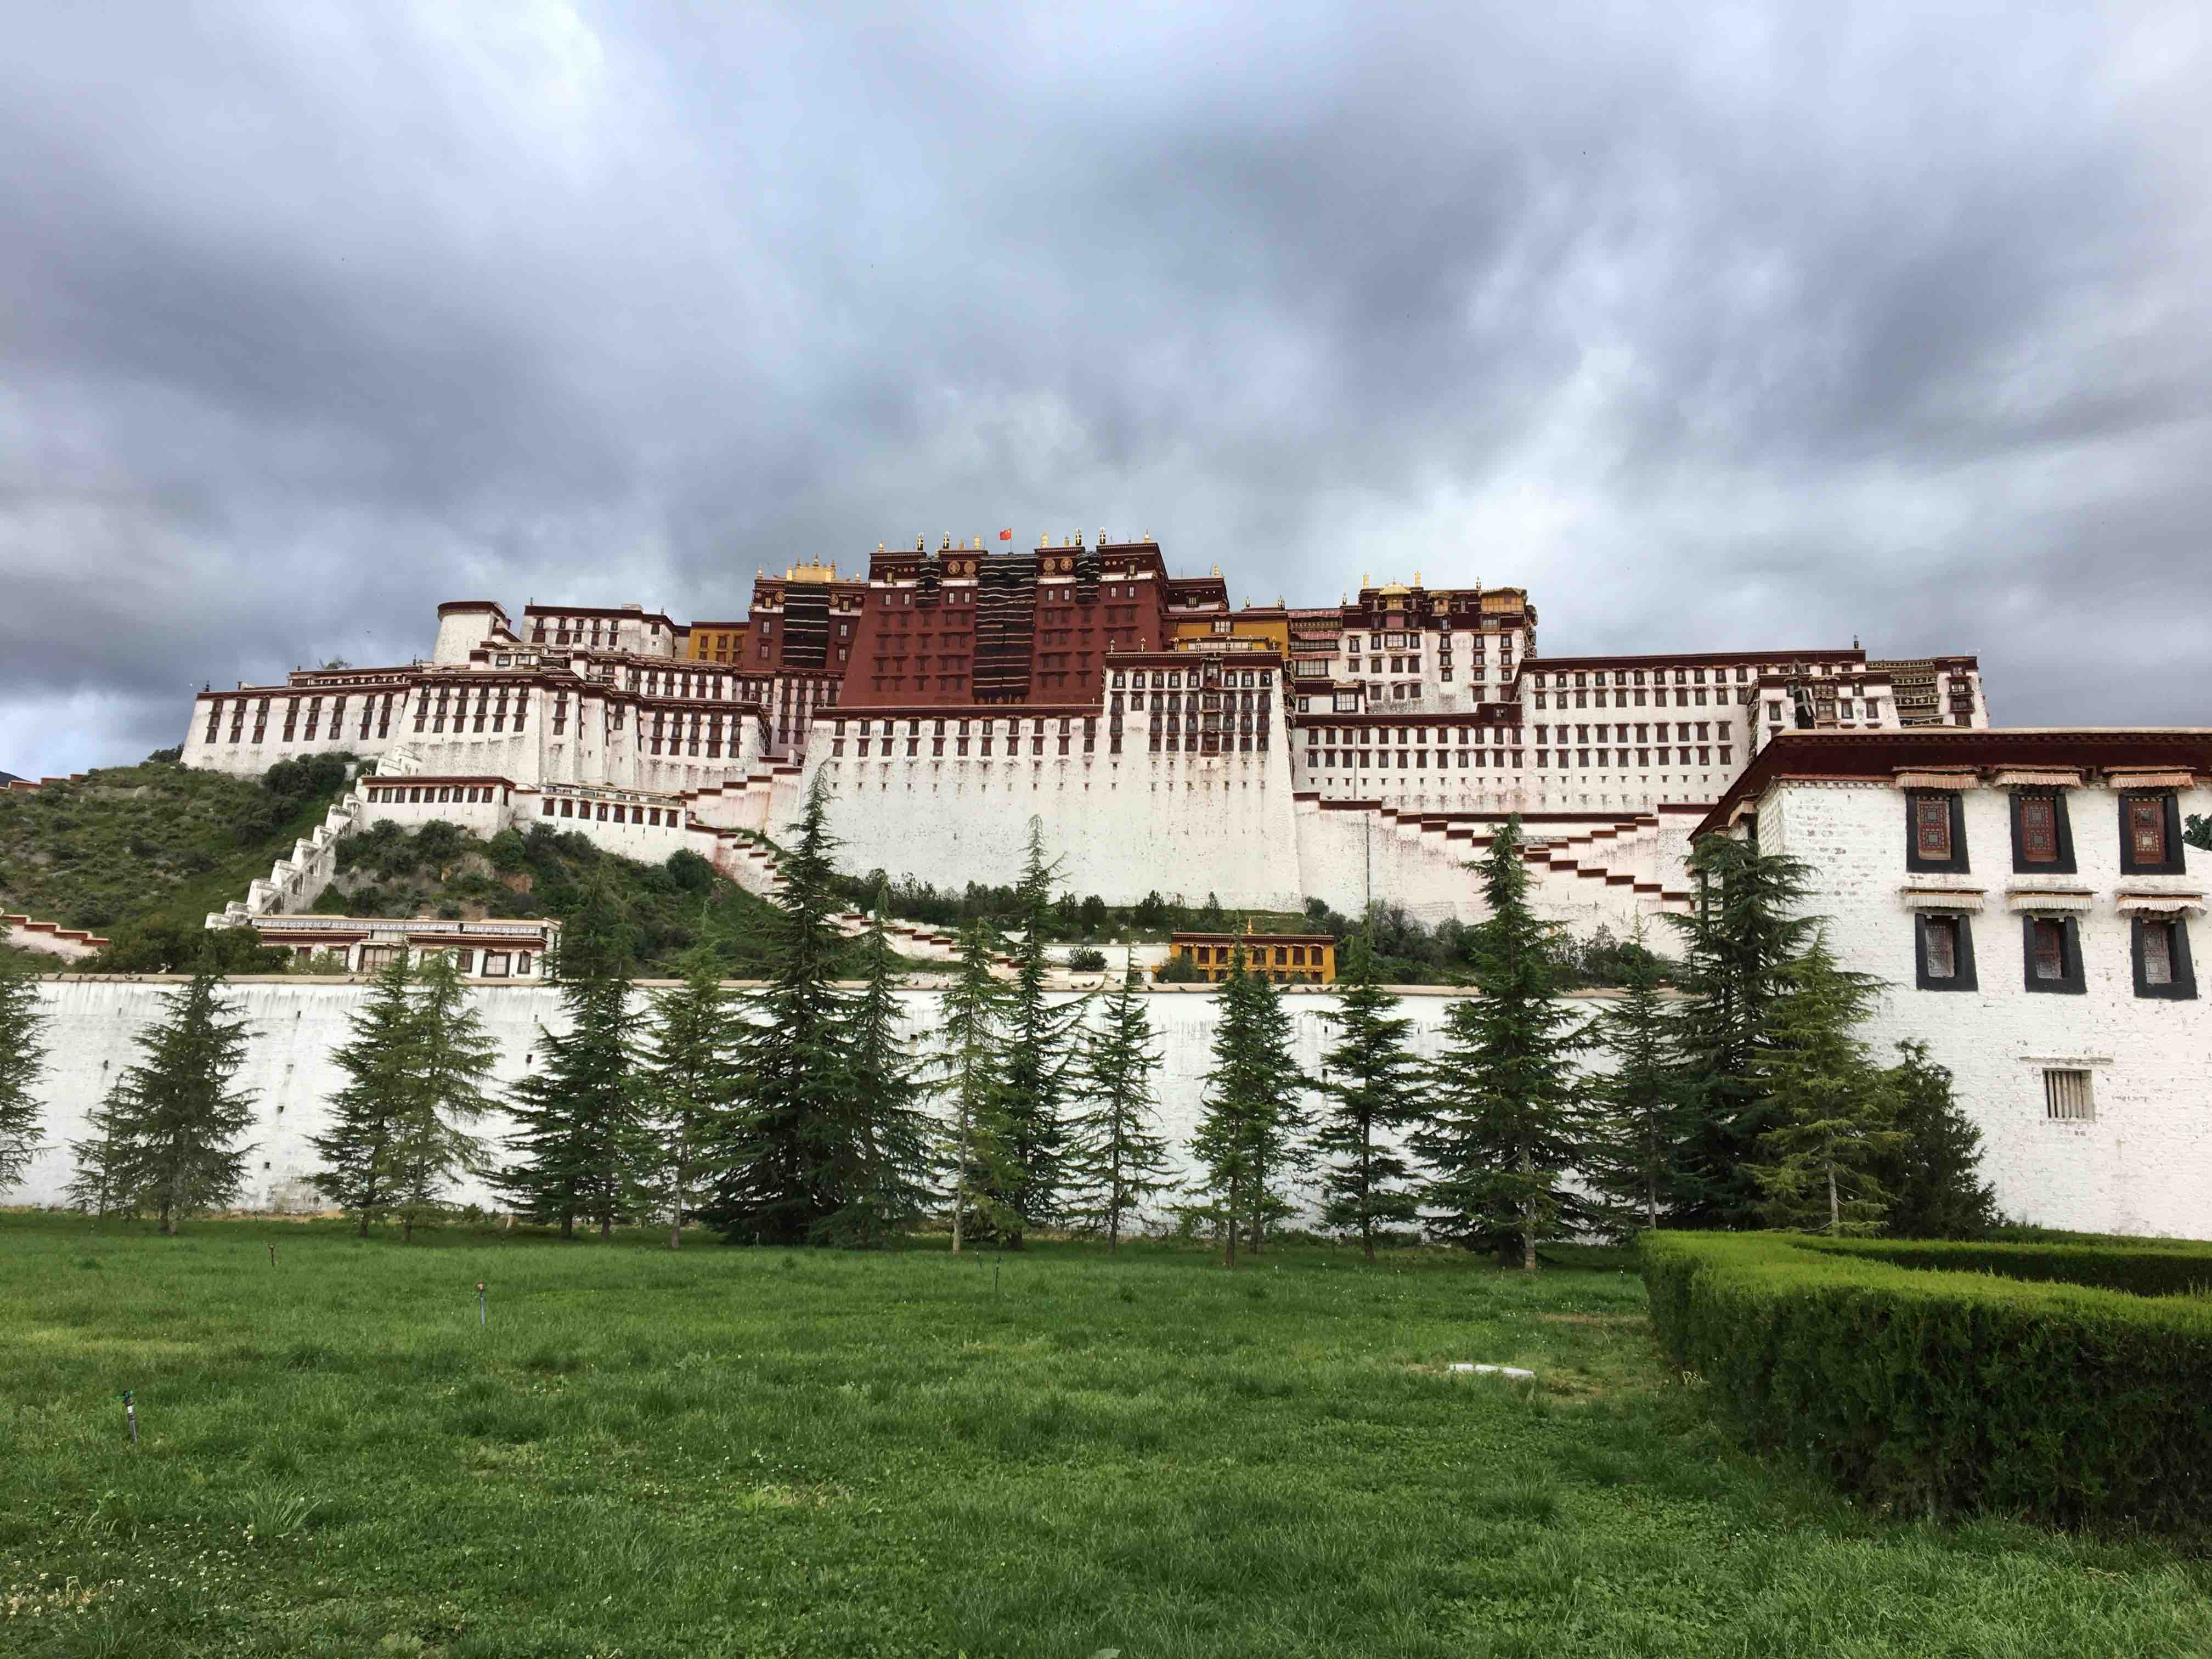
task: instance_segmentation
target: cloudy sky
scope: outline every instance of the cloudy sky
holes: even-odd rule
[[[1306,5],[931,8],[157,3],[21,8],[0,62],[0,768],[35,774],[130,759],[181,738],[191,691],[334,656],[383,662],[426,651],[440,599],[641,601],[680,617],[739,614],[756,568],[929,537],[1152,531],[1180,568],[1223,568],[1234,596],[1328,603],[1365,573],[1528,586],[1548,652],[1848,644],[1889,653],[1978,651],[2002,723],[2212,721],[2212,9],[2154,5]]]

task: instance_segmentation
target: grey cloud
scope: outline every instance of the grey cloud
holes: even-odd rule
[[[1325,602],[1368,569],[1530,585],[1553,651],[1828,642],[1980,652],[2005,719],[2203,721],[2208,672],[2188,617],[2212,599],[2201,530],[2212,499],[2206,40],[2191,7],[1618,9],[1272,8],[721,13],[685,8],[331,9],[44,8],[18,27],[0,89],[0,766],[82,767],[176,740],[185,684],[265,675],[319,655],[416,651],[443,597],[641,599],[684,615],[738,612],[755,567],[951,533],[1150,528],[1185,568],[1220,564],[1237,593]]]

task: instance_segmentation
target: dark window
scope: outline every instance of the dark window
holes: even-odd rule
[[[2085,988],[2075,918],[2024,917],[2025,987],[2030,992],[2081,994]]]
[[[1978,988],[1969,918],[1965,915],[1920,913],[1916,914],[1916,982],[1918,988],[1930,990],[1973,990]]]
[[[2053,791],[2015,793],[2012,799],[2013,853],[2014,873],[2075,873],[2076,864],[2065,794]]]
[[[2127,874],[2182,873],[2183,867],[2177,798],[2172,792],[2123,794],[2120,800],[2121,871]]]
[[[1959,791],[1908,791],[1908,830],[1907,869],[1924,872],[1966,872],[1969,868],[1963,821],[1963,799]]]
[[[2179,916],[2140,915],[2133,920],[2131,947],[2136,994],[2139,997],[2172,1000],[2193,1000],[2197,994],[2185,920]]]

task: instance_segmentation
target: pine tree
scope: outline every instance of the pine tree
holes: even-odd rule
[[[1981,1134],[1954,1100],[1951,1071],[1930,1060],[1925,1043],[1908,1040],[1897,1044],[1904,1060],[1887,1074],[1897,1109],[1895,1126],[1903,1139],[1893,1157],[1885,1162],[1877,1177],[1893,1195],[1885,1230],[1889,1236],[1920,1238],[1975,1239],[1987,1236],[2000,1222],[1992,1188],[1979,1178]]]
[[[614,1218],[634,1196],[640,1115],[630,1036],[630,945],[612,892],[600,877],[586,877],[581,904],[565,920],[556,969],[568,1028],[558,1035],[539,1027],[544,1065],[510,1089],[510,1112],[518,1127],[508,1143],[519,1157],[496,1180],[526,1216],[540,1223],[559,1222],[562,1239],[573,1239],[578,1218],[598,1222],[602,1239],[611,1237]]]
[[[1249,1233],[1257,1246],[1277,1182],[1303,1162],[1304,1149],[1299,1135],[1305,1119],[1298,1095],[1307,1084],[1291,1054],[1291,1025],[1269,981],[1248,970],[1241,940],[1234,948],[1229,975],[1219,986],[1212,1067],[1206,1075],[1201,1115],[1191,1145],[1194,1156],[1204,1170],[1209,1201],[1202,1212],[1214,1218],[1224,1242],[1224,1266],[1234,1269],[1239,1234]]]
[[[916,1068],[909,1060],[896,993],[898,969],[885,927],[890,895],[879,882],[869,930],[862,943],[866,986],[853,1005],[847,1054],[848,1119],[840,1152],[844,1170],[836,1185],[846,1201],[820,1225],[819,1237],[853,1247],[879,1248],[922,1216],[937,1198],[937,1125],[920,1106]]]
[[[829,797],[824,775],[817,770],[796,824],[793,845],[781,862],[776,916],[767,931],[770,964],[765,987],[747,999],[734,1033],[738,1103],[715,1158],[720,1170],[704,1216],[732,1242],[792,1244],[807,1241],[849,1201],[852,1194],[838,1188],[837,1147],[852,1113],[846,1052],[851,1012],[831,979],[843,941],[833,919],[842,904],[835,890],[832,855],[839,843],[828,827]]]
[[[1314,1144],[1322,1160],[1323,1220],[1333,1228],[1358,1233],[1366,1261],[1374,1261],[1376,1225],[1413,1222],[1418,1216],[1418,1197],[1407,1186],[1408,1162],[1386,1137],[1411,1125],[1419,1113],[1419,1070],[1406,1046],[1413,1021],[1395,1012],[1401,1002],[1382,988],[1370,939],[1364,932],[1349,940],[1337,982],[1339,1010],[1322,1015],[1335,1029],[1338,1042],[1325,1057],[1317,1090],[1334,1104],[1324,1109]]]
[[[1051,918],[1053,884],[1060,866],[1045,858],[1041,818],[1030,818],[1026,857],[1014,892],[1022,928],[1014,947],[1016,975],[1009,988],[1005,1090],[1007,1140],[1016,1178],[1011,1188],[993,1194],[995,1202],[1016,1218],[1006,1233],[1008,1249],[1021,1249],[1025,1228],[1049,1223],[1058,1212],[1066,1129],[1060,1119],[1087,998],[1055,1008],[1047,1000],[1045,933]]]
[[[229,1086],[244,1058],[250,1029],[222,999],[222,980],[204,967],[187,984],[161,994],[165,1016],[137,1039],[144,1059],[125,1070],[104,1103],[101,1134],[111,1196],[106,1207],[154,1212],[162,1234],[174,1235],[180,1218],[229,1206],[243,1187],[248,1151],[237,1142],[252,1121],[253,1095]]]
[[[135,1219],[143,1206],[124,1177],[131,1148],[122,1134],[126,1091],[119,1078],[87,1117],[91,1133],[69,1144],[74,1170],[64,1193],[71,1209],[104,1219],[112,1213]]]
[[[392,1146],[399,1123],[412,1108],[416,1087],[411,1048],[416,1027],[410,976],[403,952],[379,969],[372,980],[366,1001],[349,1020],[349,1039],[332,1052],[332,1061],[349,1080],[331,1098],[331,1118],[325,1132],[309,1139],[322,1164],[310,1181],[337,1208],[358,1217],[357,1233],[366,1238],[373,1218],[392,1200],[394,1185]]]
[[[1547,930],[1531,911],[1518,815],[1498,829],[1479,867],[1489,913],[1471,939],[1479,995],[1455,1002],[1445,1021],[1443,1051],[1431,1070],[1432,1121],[1413,1139],[1415,1151],[1437,1170],[1425,1196],[1441,1212],[1434,1231],[1465,1244],[1491,1249],[1534,1271],[1540,1243],[1579,1231],[1597,1219],[1594,1207],[1566,1183],[1567,1172],[1582,1162],[1586,1139],[1575,1055],[1588,1036],[1556,999],[1558,963]]]
[[[461,1176],[485,1173],[487,1149],[468,1128],[494,1107],[485,1085],[497,1062],[498,1048],[486,1033],[480,1012],[470,1004],[468,989],[453,960],[443,952],[432,952],[418,966],[410,1033],[411,1095],[392,1141],[392,1205],[400,1215],[403,1243],[410,1243],[416,1221],[451,1209],[448,1186]]]
[[[1120,989],[1103,1004],[1101,1024],[1086,1033],[1081,1079],[1088,1100],[1071,1121],[1066,1215],[1081,1227],[1103,1231],[1113,1255],[1127,1218],[1138,1212],[1146,1199],[1172,1188],[1172,1162],[1165,1137],[1158,1129],[1150,1080],[1159,1062],[1138,969],[1130,963]]]
[[[702,1200],[712,1148],[726,1134],[738,1091],[730,1054],[736,1037],[733,1018],[712,951],[701,947],[687,953],[682,963],[683,983],[653,998],[654,1024],[639,1049],[639,1074],[647,1177],[655,1206],[666,1213],[671,1250],[680,1249],[683,1224]]]
[[[1661,997],[1662,963],[1643,948],[1640,933],[1618,957],[1614,973],[1624,994],[1597,1016],[1595,1035],[1612,1056],[1612,1067],[1589,1079],[1593,1108],[1583,1170],[1603,1203],[1612,1228],[1620,1235],[1657,1226],[1676,1201],[1688,1121],[1682,1104],[1683,1084],[1674,1062],[1669,1020]]]
[[[1879,1231],[1891,1200],[1879,1177],[1883,1164],[1895,1156],[1905,1139],[1895,1127],[1896,1105],[1887,1074],[1873,1064],[1853,1032],[1881,992],[1878,980],[1839,968],[1821,932],[1805,951],[1785,965],[1764,1009],[1751,1081],[1759,1092],[1759,1119],[1765,1125],[1749,1173],[1763,1196],[1762,1214],[1771,1225],[1808,1229],[1839,1237]]]
[[[1711,835],[1696,842],[1687,865],[1696,891],[1692,915],[1668,919],[1682,931],[1685,950],[1678,981],[1687,996],[1674,1018],[1674,1046],[1688,1124],[1673,1220],[1690,1228],[1758,1225],[1763,1199],[1749,1171],[1759,1137],[1768,1126],[1768,1107],[1753,1076],[1762,1020],[1786,965],[1805,950],[1817,923],[1796,912],[1808,889],[1807,867],[1787,856],[1763,854],[1753,841]]]
[[[951,1171],[951,1214],[954,1254],[972,1237],[1002,1235],[1020,1222],[997,1195],[1012,1188],[1019,1177],[1006,1107],[1006,1027],[1009,1011],[1006,988],[990,971],[996,939],[981,917],[969,920],[961,939],[959,971],[942,994],[940,1030],[933,1091],[942,1103],[944,1160]]]
[[[19,1182],[44,1139],[40,1103],[33,1091],[45,1069],[46,1051],[40,1039],[43,1024],[35,981],[27,969],[9,958],[0,958],[0,1193]]]

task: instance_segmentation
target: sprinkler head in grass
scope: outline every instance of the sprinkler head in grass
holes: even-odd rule
[[[135,1409],[135,1391],[126,1389],[118,1395],[124,1405],[127,1427],[131,1443],[137,1444],[138,1437],[137,1425]]]

